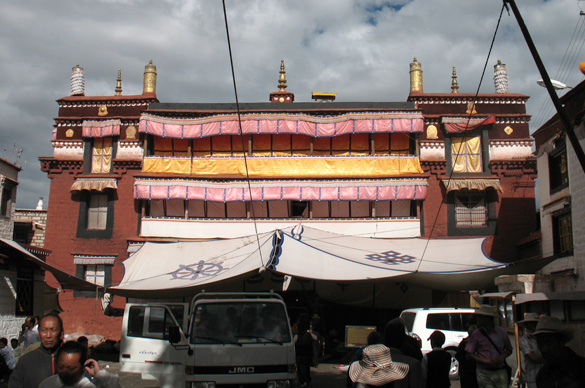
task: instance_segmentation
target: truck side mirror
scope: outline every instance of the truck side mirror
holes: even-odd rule
[[[169,328],[169,332],[168,339],[171,344],[175,344],[181,341],[181,334],[180,330],[178,326],[170,326]]]

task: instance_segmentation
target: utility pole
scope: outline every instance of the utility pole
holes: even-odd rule
[[[556,109],[559,117],[565,128],[565,131],[570,141],[584,173],[585,171],[585,153],[582,148],[576,135],[572,125],[558,97],[536,48],[514,0],[503,0],[505,5],[509,4],[510,5],[515,16],[539,71],[544,82],[547,90]]]

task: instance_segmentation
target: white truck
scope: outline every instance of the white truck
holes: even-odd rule
[[[142,379],[156,379],[162,388],[230,388],[234,387],[251,388],[290,388],[296,386],[296,364],[293,337],[285,303],[279,295],[273,292],[255,293],[209,293],[203,292],[195,296],[191,303],[130,303],[126,305],[121,336],[120,359],[121,371],[142,373]]]

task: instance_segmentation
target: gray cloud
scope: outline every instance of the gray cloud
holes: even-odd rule
[[[11,150],[14,142],[25,149],[21,160],[27,161],[20,175],[18,207],[34,207],[39,196],[48,197],[49,179],[40,170],[38,156],[52,156],[51,137],[53,119],[58,113],[56,100],[69,94],[71,68],[78,63],[86,70],[86,95],[113,95],[118,68],[122,69],[124,95],[141,94],[143,66],[152,58],[158,70],[157,96],[163,102],[234,102],[234,97],[222,6],[220,0],[140,0],[14,1],[4,0],[0,17],[0,121],[3,149]],[[471,0],[354,1],[348,0],[226,0],[239,98],[242,102],[267,101],[269,93],[277,90],[280,60],[285,59],[289,92],[294,92],[296,101],[310,101],[311,91],[337,92],[339,101],[405,101],[409,91],[409,64],[415,56],[423,64],[425,92],[450,92],[452,66],[456,66],[461,92],[476,92],[503,1]],[[579,18],[578,2],[574,0],[516,0],[551,77],[558,71]],[[535,84],[540,77],[513,15],[504,14],[480,92],[493,92],[492,67],[499,58],[508,66],[511,93],[524,93],[532,97],[527,106],[529,113],[535,115],[549,105],[546,91]],[[583,78],[574,62],[563,82],[573,86]]]

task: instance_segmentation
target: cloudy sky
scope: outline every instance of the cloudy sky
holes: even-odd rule
[[[70,94],[70,69],[78,63],[85,69],[86,95],[114,95],[118,68],[122,69],[123,95],[141,94],[144,66],[152,59],[158,70],[157,96],[161,102],[235,102],[221,0],[0,0],[0,157],[15,162],[14,146],[25,149],[17,164],[23,165],[18,192],[17,208],[34,208],[39,198],[44,196],[46,208],[50,181],[40,170],[38,156],[52,156],[51,134],[58,107],[55,100]],[[268,101],[269,93],[277,90],[280,61],[285,60],[289,92],[294,92],[296,101],[311,101],[311,91],[336,92],[338,101],[405,101],[409,92],[409,64],[415,56],[424,68],[424,92],[450,92],[452,66],[456,66],[460,92],[473,93],[478,87],[502,5],[502,0],[287,0],[226,0],[227,12],[240,102]],[[585,8],[585,0],[516,0],[517,4],[551,77],[573,86],[584,80],[577,63],[585,60],[582,49],[584,29],[580,11]],[[500,58],[508,67],[511,93],[522,93],[531,96],[526,109],[533,115],[532,132],[552,114],[545,89],[535,84],[540,77],[514,16],[504,12],[480,92],[493,93],[493,66]]]

